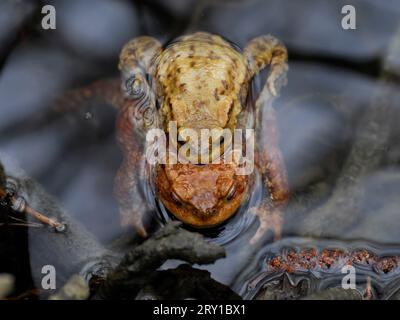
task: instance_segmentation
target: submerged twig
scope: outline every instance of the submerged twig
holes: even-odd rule
[[[378,91],[374,99],[363,115],[358,125],[354,142],[339,178],[337,180],[334,192],[328,201],[323,205],[310,213],[303,222],[301,230],[303,235],[314,236],[329,236],[349,227],[357,220],[359,214],[360,204],[363,198],[364,190],[362,179],[369,174],[378,168],[386,153],[390,130],[390,123],[388,119],[393,110],[390,99],[395,93],[390,80],[393,76],[394,69],[392,64],[388,62],[393,55],[400,56],[400,29],[395,36],[391,46],[385,59],[386,63],[378,87]]]
[[[40,222],[45,225],[51,226],[60,232],[64,231],[66,227],[65,224],[61,223],[54,219],[52,219],[30,207],[22,197],[18,197],[11,195],[4,189],[0,186],[0,201],[9,201],[11,205],[12,209],[18,212],[29,215],[33,217]],[[25,226],[30,225],[22,221]],[[32,223],[31,226],[38,226],[34,223]],[[17,223],[13,225],[18,225]]]

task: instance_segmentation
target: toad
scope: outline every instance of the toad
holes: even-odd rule
[[[133,226],[140,235],[146,236],[147,232],[143,220],[147,205],[140,188],[142,180],[153,180],[155,188],[155,195],[173,216],[187,224],[199,228],[212,227],[223,223],[235,214],[248,197],[251,189],[252,174],[239,176],[235,169],[238,164],[224,162],[201,165],[195,164],[188,154],[188,162],[157,164],[150,175],[146,161],[146,133],[155,128],[164,130],[168,136],[168,124],[174,120],[179,135],[188,129],[200,132],[204,129],[228,130],[232,131],[238,128],[252,128],[255,132],[255,166],[261,175],[269,196],[256,208],[251,209],[261,219],[256,238],[270,228],[279,236],[281,212],[289,197],[287,177],[283,159],[279,146],[277,126],[272,102],[286,82],[287,64],[287,50],[279,40],[270,35],[259,36],[248,42],[243,51],[220,36],[203,32],[183,36],[163,46],[157,39],[144,35],[129,41],[122,49],[119,64],[122,79],[96,82],[84,88],[73,91],[63,99],[57,110],[61,111],[82,103],[83,99],[100,96],[118,108],[116,134],[123,153],[123,161],[115,179],[115,193],[118,199],[123,226]],[[257,99],[253,98],[252,81],[267,66],[270,71]],[[218,155],[206,148],[201,151],[214,160]],[[216,153],[225,152],[221,142],[221,146]],[[223,141],[224,147],[233,141]]]

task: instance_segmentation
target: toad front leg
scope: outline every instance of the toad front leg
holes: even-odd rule
[[[147,235],[143,222],[143,216],[146,211],[146,203],[141,195],[139,186],[140,182],[144,180],[145,168],[144,146],[145,142],[145,134],[148,129],[155,127],[157,123],[156,105],[154,95],[147,80],[151,75],[150,68],[152,64],[152,60],[161,49],[160,43],[152,37],[139,37],[128,42],[124,47],[121,53],[119,67],[122,74],[122,85],[126,97],[123,108],[120,112],[117,123],[117,138],[123,152],[123,162],[118,172],[115,182],[115,192],[119,201],[122,226],[133,226],[139,234],[144,237]]]
[[[269,229],[273,230],[275,238],[280,237],[282,221],[282,212],[284,207],[288,201],[289,197],[288,181],[284,161],[279,146],[278,132],[275,115],[275,111],[272,106],[272,99],[277,96],[282,85],[286,84],[286,74],[288,69],[287,60],[287,51],[283,44],[273,37],[269,35],[259,37],[251,40],[244,50],[244,55],[248,62],[251,76],[252,77],[259,73],[265,67],[270,66],[270,72],[265,85],[260,94],[256,102],[257,118],[257,136],[259,145],[258,152],[258,159],[257,164],[262,175],[264,184],[269,191],[271,200],[263,200],[262,204],[254,210],[260,221],[260,226],[255,235],[251,241],[253,243],[259,240],[263,234]]]

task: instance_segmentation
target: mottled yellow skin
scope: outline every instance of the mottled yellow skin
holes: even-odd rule
[[[226,41],[219,36],[202,33],[198,33],[182,38],[165,48],[158,58],[155,77],[162,88],[163,98],[162,109],[167,123],[172,120],[177,121],[178,129],[183,128],[201,129],[226,128],[234,129],[236,122],[236,118],[241,110],[240,91],[247,82],[248,76],[246,62],[241,54]]]
[[[281,211],[289,199],[289,190],[285,166],[279,146],[277,125],[272,101],[279,93],[280,88],[286,83],[287,66],[287,49],[278,39],[270,35],[262,35],[250,40],[241,51],[220,36],[202,32],[198,32],[177,39],[165,47],[155,38],[148,36],[134,38],[124,45],[120,55],[119,67],[122,81],[101,81],[76,92],[67,98],[69,107],[91,96],[101,96],[119,108],[116,136],[123,154],[123,160],[116,177],[114,190],[118,199],[122,225],[131,226],[143,237],[147,234],[144,222],[148,207],[141,188],[144,179],[155,188],[155,195],[173,216],[187,224],[199,228],[216,226],[228,220],[248,198],[255,177],[237,175],[237,163],[227,163],[199,165],[187,162],[159,164],[152,170],[147,170],[145,155],[147,151],[145,134],[152,128],[163,129],[168,136],[169,121],[177,121],[178,130],[189,129],[195,130],[223,128],[234,129],[251,128],[255,130],[255,168],[262,177],[264,186],[269,190],[269,197],[264,197],[261,203],[250,210],[259,217],[260,227],[252,239],[258,239],[268,229],[273,229],[277,236],[280,231]],[[253,96],[250,84],[254,76],[267,66],[269,70],[266,82],[257,98]],[[209,148],[205,148],[200,152],[214,159],[213,153],[209,154]],[[181,151],[187,144],[179,145]],[[224,138],[224,146],[229,138]]]

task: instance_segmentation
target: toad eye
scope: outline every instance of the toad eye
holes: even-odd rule
[[[172,191],[171,194],[171,198],[175,204],[180,205],[178,206],[182,205],[182,202],[176,193]]]
[[[127,94],[133,98],[137,98],[142,95],[143,91],[143,82],[139,77],[135,76],[133,76],[126,81],[125,86],[125,87]]]
[[[236,187],[237,186],[233,185],[232,186],[228,192],[227,197],[226,195],[226,200],[229,201],[233,199],[236,193]]]

